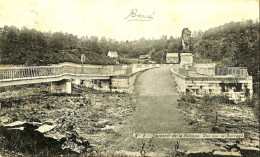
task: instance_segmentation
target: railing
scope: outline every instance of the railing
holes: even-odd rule
[[[243,77],[247,77],[248,75],[247,68],[245,67],[229,67],[227,68],[216,68],[215,71],[215,75],[218,76],[228,76]]]
[[[51,67],[45,68],[34,67],[31,67],[27,68],[16,68],[0,69],[0,79],[7,79],[22,78],[33,77],[48,76],[57,75],[61,72],[60,68],[55,68],[55,69]]]
[[[54,76],[65,74],[67,73],[72,74],[83,74],[99,76],[111,76],[124,75],[128,75],[135,72],[154,67],[166,66],[165,65],[155,64],[142,64],[126,65],[104,66],[85,66],[74,64],[70,64],[66,63],[64,64],[48,66],[23,67],[0,67],[0,80],[13,79],[26,78],[30,78]]]
[[[78,67],[70,66],[56,66],[58,67],[52,66],[43,66],[39,67],[18,67],[4,68],[0,68],[0,80],[10,79],[25,78],[41,77],[46,76],[55,76],[67,73],[74,74],[86,74],[90,75],[107,76],[111,75],[112,71],[111,72],[111,67],[84,67],[76,66]]]

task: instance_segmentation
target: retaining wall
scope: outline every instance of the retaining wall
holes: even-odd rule
[[[189,77],[183,75],[171,69],[171,73],[174,78],[178,88],[178,91],[185,94],[189,93],[193,95],[202,96],[205,94],[216,95],[225,95],[229,97],[229,99],[234,101],[235,102],[239,102],[244,101],[248,98],[252,98],[253,92],[253,85],[252,76],[243,77],[225,76],[207,76],[193,77],[189,76]]]

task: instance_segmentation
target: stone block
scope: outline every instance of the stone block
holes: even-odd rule
[[[71,80],[67,79],[63,80],[54,82],[51,83],[51,93],[62,93],[71,94]]]
[[[180,65],[183,66],[185,65],[192,66],[193,61],[193,57],[192,53],[181,53],[180,56]]]

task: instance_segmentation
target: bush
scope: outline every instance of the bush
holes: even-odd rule
[[[190,94],[183,95],[185,94],[181,95],[180,102],[183,102],[195,104],[197,102],[195,98],[196,97]]]
[[[212,101],[213,101],[220,104],[234,104],[234,101],[230,100],[227,96],[222,95],[220,96],[211,96]]]

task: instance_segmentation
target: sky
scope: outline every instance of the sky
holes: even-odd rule
[[[147,39],[157,39],[164,35],[176,37],[180,37],[182,29],[188,27],[192,32],[200,30],[204,31],[210,28],[219,26],[232,21],[240,21],[250,19],[254,20],[259,19],[259,0],[7,0],[0,0],[0,27],[7,25],[13,25],[20,28],[24,27],[33,28],[45,32],[54,32],[58,31],[70,33],[80,37],[85,36],[96,36],[100,38],[103,36],[121,41],[130,40],[136,40],[143,37]]]

